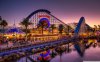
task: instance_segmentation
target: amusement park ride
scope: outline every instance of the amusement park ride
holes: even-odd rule
[[[20,54],[17,52],[22,52],[33,51],[31,50],[39,48],[41,49],[42,47],[51,46],[57,45],[62,43],[66,43],[70,41],[73,41],[73,39],[77,39],[80,35],[81,36],[85,34],[86,36],[87,26],[86,28],[85,18],[83,17],[81,17],[75,29],[74,28],[74,33],[72,34],[72,38],[70,35],[66,35],[66,31],[65,33],[66,29],[64,28],[68,28],[67,25],[68,24],[66,24],[51,14],[51,12],[47,10],[43,9],[38,9],[40,10],[37,10],[31,13],[31,14],[26,17],[26,19],[27,19],[33,23],[34,23],[31,27],[32,30],[31,33],[28,34],[31,34],[30,39],[34,42],[40,41],[41,43],[42,44],[31,44],[30,46],[26,47],[26,46],[22,48],[19,47],[19,48],[9,50],[2,52],[0,52],[0,57],[1,57],[12,54],[13,53]],[[81,45],[82,47],[80,47],[79,43],[80,44],[81,43],[75,42],[73,43],[75,43],[74,47],[76,48],[77,52],[82,53],[79,55],[83,56],[84,50],[85,52],[84,48],[82,48],[84,46],[85,45]],[[14,32],[16,33],[21,32],[20,30],[15,27],[7,31],[10,32]],[[41,56],[40,58],[41,60],[41,57],[43,57],[45,57],[49,55],[50,51],[49,50],[44,53],[40,54],[40,56]],[[52,27],[54,28],[54,26],[57,27],[53,30],[51,28],[52,25],[55,25]],[[43,41],[48,41],[44,43],[43,43],[41,42]],[[67,38],[67,36],[70,36],[70,38]],[[59,30],[63,31],[60,33]],[[64,38],[59,38],[62,37],[65,36]],[[19,35],[18,33],[17,35]]]

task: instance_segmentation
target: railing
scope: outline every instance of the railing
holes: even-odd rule
[[[83,38],[79,37],[76,37],[78,38],[71,37],[73,38],[65,38],[53,41],[46,42],[42,43],[34,44],[25,45],[17,47],[6,49],[4,49],[0,50],[0,56],[11,55],[9,54],[20,52],[20,51],[25,52],[29,50],[30,50],[43,47],[48,46],[52,46],[56,44],[64,43],[69,42],[78,41],[78,40]],[[93,36],[92,37],[88,37],[84,39],[93,38],[98,38]],[[100,38],[100,37],[99,36],[99,38]]]

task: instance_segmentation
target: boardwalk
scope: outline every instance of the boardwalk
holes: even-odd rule
[[[45,47],[48,46],[53,46],[59,44],[68,42],[75,41],[79,40],[81,38],[75,38],[71,37],[73,38],[65,38],[54,41],[47,42],[39,44],[31,44],[26,46],[14,48],[6,50],[2,51],[4,50],[1,50],[0,55],[1,56],[9,55],[13,53],[16,53],[21,51],[22,52],[26,52],[31,50],[34,49],[40,48],[40,49]],[[91,38],[90,36],[89,38]],[[95,37],[94,36],[94,38],[95,38]]]

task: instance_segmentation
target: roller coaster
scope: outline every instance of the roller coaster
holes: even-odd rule
[[[27,47],[14,49],[1,52],[0,53],[1,58],[3,56],[9,55],[13,53],[17,53],[21,51],[21,52],[25,52],[30,50],[43,47],[48,46],[52,46],[56,44],[58,44],[64,42],[68,42],[69,40],[70,39],[60,39],[62,40],[57,40],[52,42],[44,43],[45,44],[32,45]],[[45,13],[50,15],[51,18],[51,16],[60,22],[61,25],[61,23],[65,25],[66,25],[66,24],[62,22],[62,21],[55,17],[56,16],[51,15],[51,12],[47,10],[40,9],[40,10],[35,11],[30,14],[30,15],[25,18],[27,19],[31,19],[29,18],[33,17],[33,14],[35,18],[36,17],[38,16],[37,13],[43,12],[47,12]],[[74,32],[75,34],[75,36],[79,34],[82,28],[83,30],[85,22],[85,21],[84,17],[81,17],[78,24],[77,25],[77,26]],[[72,38],[70,38],[71,41]],[[54,20],[54,19],[53,18],[53,20]]]

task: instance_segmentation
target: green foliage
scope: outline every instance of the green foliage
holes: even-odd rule
[[[31,22],[27,19],[25,19],[19,23],[21,24],[21,25],[25,27],[27,27],[33,23]]]
[[[59,33],[62,34],[64,27],[61,23],[59,26]]]
[[[22,30],[26,33],[26,39],[25,39],[27,42],[27,33],[31,32],[30,31],[28,28],[29,25],[32,25],[32,21],[31,23],[28,19],[24,19],[24,20],[20,22],[20,25],[24,26],[25,29]]]
[[[5,27],[9,24],[5,21],[7,20],[2,20],[0,23],[1,26]]]
[[[53,30],[56,28],[54,24],[52,24],[50,28],[52,28],[52,33],[53,35]]]
[[[4,33],[5,29],[4,28],[8,25],[7,21],[2,19],[1,15],[0,17],[0,26],[1,26],[3,31],[1,32],[3,32],[3,36],[1,37],[4,37],[4,35],[5,31]],[[0,29],[0,31],[1,31],[1,30]],[[3,39],[4,41],[4,38]]]

